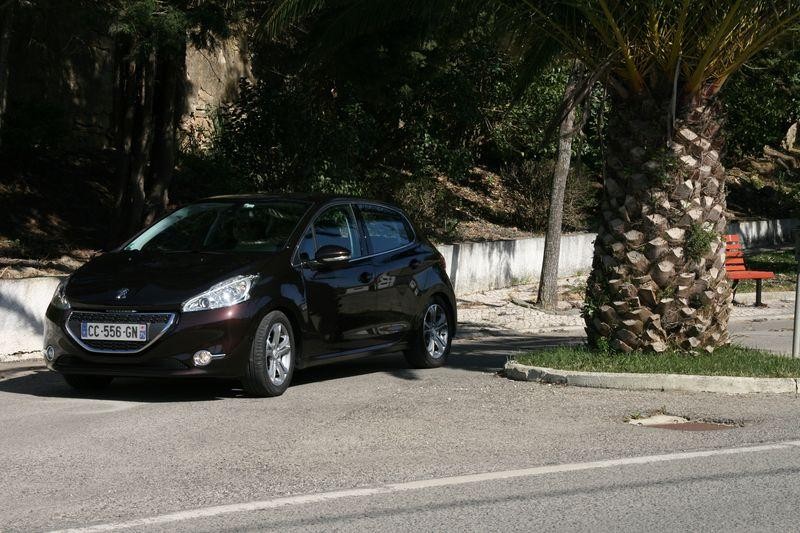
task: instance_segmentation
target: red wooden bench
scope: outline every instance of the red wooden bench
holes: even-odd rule
[[[744,248],[742,243],[738,234],[723,235],[726,243],[725,253],[726,251],[725,268],[729,279],[733,281],[732,288],[735,296],[735,291],[739,281],[751,279],[756,280],[756,306],[763,306],[761,297],[762,291],[762,280],[767,279],[771,279],[775,277],[774,272],[748,270],[745,263],[744,256]]]

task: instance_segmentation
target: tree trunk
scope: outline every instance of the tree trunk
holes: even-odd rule
[[[130,158],[130,171],[127,185],[126,198],[123,208],[125,225],[125,237],[132,235],[142,227],[146,197],[145,186],[153,140],[156,52],[152,50],[147,56],[141,59],[142,63],[137,78],[137,87],[136,110]]]
[[[114,130],[115,162],[115,199],[112,212],[111,230],[107,247],[112,248],[125,237],[125,225],[123,215],[123,208],[125,204],[128,181],[130,177],[130,170],[136,110],[137,66],[136,61],[130,56],[131,52],[130,43],[126,40],[118,39],[114,46],[114,78],[112,112],[112,123]]]
[[[545,309],[553,310],[558,302],[558,273],[561,235],[566,184],[570,169],[572,144],[575,133],[574,129],[575,111],[575,97],[580,76],[582,71],[580,65],[576,61],[564,91],[564,104],[568,110],[560,126],[557,160],[554,171],[548,215],[548,226],[545,238],[544,254],[538,292],[538,303]]]
[[[589,341],[594,345],[604,343],[623,352],[642,350],[661,352],[671,348],[692,352],[703,350],[708,352],[728,342],[727,324],[732,297],[724,266],[724,244],[720,237],[726,226],[725,209],[724,170],[719,160],[717,108],[709,102],[694,103],[678,115],[673,139],[665,138],[670,102],[641,97],[615,100],[609,126],[607,171],[602,193],[600,225],[594,251],[593,269],[588,282],[584,314]]]
[[[10,61],[9,55],[14,15],[16,5],[16,1],[11,1],[4,9],[0,9],[0,132],[2,132],[3,120],[5,116],[7,100],[7,95],[10,71],[9,61]],[[3,138],[0,135],[0,144]]]
[[[132,56],[130,46],[124,42],[115,47],[116,68],[113,109],[116,155],[116,167],[115,171],[117,188],[113,214],[114,220],[109,246],[113,246],[133,234],[141,227],[145,202],[145,181],[148,169],[153,135],[153,111],[155,83],[155,52],[151,52],[145,56]]]
[[[177,146],[177,127],[183,107],[184,94],[185,48],[165,52],[159,62],[156,83],[156,99],[154,108],[155,120],[155,129],[151,163],[151,174],[144,223],[146,225],[151,223],[165,212],[169,203],[168,192],[174,170]]]

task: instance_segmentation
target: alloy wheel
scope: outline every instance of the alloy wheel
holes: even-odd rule
[[[286,327],[279,322],[272,325],[266,340],[267,375],[271,383],[276,386],[281,386],[286,379],[291,364],[292,351],[290,335]]]
[[[449,334],[449,326],[446,312],[441,305],[435,303],[430,305],[426,311],[423,322],[423,337],[426,351],[431,358],[436,359],[443,357],[447,349]]]

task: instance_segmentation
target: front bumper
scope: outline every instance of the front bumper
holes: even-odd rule
[[[70,312],[51,307],[47,309],[44,332],[44,347],[51,346],[55,349],[53,361],[45,361],[48,368],[61,373],[103,375],[125,377],[211,377],[238,378],[244,374],[248,360],[254,332],[251,307],[246,302],[228,308],[188,313],[175,313],[175,319],[158,339],[144,349],[135,353],[90,351],[80,344],[66,329],[66,322]],[[224,354],[224,357],[215,358],[209,365],[201,367],[193,366],[192,355],[199,350],[206,350],[214,354]],[[105,310],[101,312],[114,314],[114,310]]]

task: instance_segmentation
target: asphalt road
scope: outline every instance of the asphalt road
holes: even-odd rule
[[[570,388],[509,381],[496,375],[508,352],[566,340],[556,337],[459,339],[450,367],[428,371],[410,370],[397,355],[304,371],[284,396],[273,399],[244,398],[233,383],[119,380],[103,396],[77,397],[54,374],[38,369],[0,370],[0,531],[47,530],[93,526],[125,526],[132,530],[405,530],[658,529],[757,530],[795,527],[799,497],[796,480],[800,465],[800,401],[795,396],[641,392]],[[624,418],[656,409],[683,416],[736,422],[734,430],[689,432],[633,427]],[[713,455],[691,455],[709,449]]]

